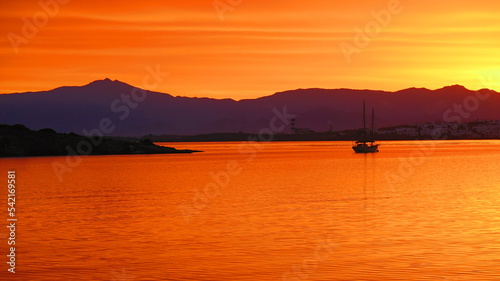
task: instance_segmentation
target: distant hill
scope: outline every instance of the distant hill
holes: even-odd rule
[[[61,132],[82,134],[84,130],[91,131],[99,128],[102,120],[111,127],[105,134],[117,136],[141,136],[149,134],[164,135],[182,135],[226,132],[230,133],[237,132],[255,133],[261,129],[269,127],[269,122],[274,115],[273,107],[281,111],[286,105],[288,113],[296,115],[296,126],[319,131],[355,129],[361,127],[362,101],[366,99],[367,109],[376,108],[376,127],[384,127],[406,124],[442,121],[456,121],[458,117],[465,121],[482,120],[500,120],[500,94],[487,90],[479,91],[484,95],[491,93],[487,101],[480,101],[475,96],[475,92],[458,85],[432,90],[420,88],[411,88],[395,92],[343,89],[300,89],[276,93],[272,95],[255,99],[242,100],[176,97],[162,93],[146,91],[143,101],[141,92],[134,87],[123,82],[104,79],[80,87],[61,87],[49,91],[6,94],[0,95],[0,124],[23,124],[35,130],[49,127]],[[466,110],[458,111],[457,107],[463,106],[465,102]],[[139,99],[135,100],[130,98],[133,92]],[[446,116],[455,120],[443,120],[446,111]]]

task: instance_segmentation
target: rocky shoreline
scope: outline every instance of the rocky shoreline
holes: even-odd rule
[[[21,157],[44,156],[87,155],[118,155],[141,154],[166,154],[202,152],[194,150],[180,150],[170,147],[159,146],[146,139],[137,142],[117,140],[101,137],[88,137],[79,135],[72,133],[66,134],[58,133],[51,129],[42,129],[37,131],[31,130],[23,125],[0,125],[0,157]]]

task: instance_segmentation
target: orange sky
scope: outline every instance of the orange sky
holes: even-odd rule
[[[214,0],[175,1],[171,0],[151,1],[40,0],[51,4],[48,16],[37,0],[0,1],[1,32],[0,43],[0,93],[46,90],[63,85],[84,85],[91,81],[108,77],[141,87],[147,66],[159,66],[170,75],[154,90],[169,93],[173,95],[240,99],[258,97],[289,89],[317,87],[324,88],[361,88],[395,90],[411,87],[427,87],[433,89],[452,84],[461,84],[472,89],[487,87],[500,90],[500,1],[477,1],[384,0],[359,1],[289,0],[258,1],[254,0],[215,0],[226,5],[235,4],[220,16],[214,7]],[[367,41],[355,43],[356,28],[364,30],[367,25],[372,28]],[[35,14],[39,26],[35,32],[23,33],[23,17],[32,23]],[[391,15],[385,27],[375,22],[372,13],[382,11]],[[348,60],[342,51],[341,45],[355,51]]]

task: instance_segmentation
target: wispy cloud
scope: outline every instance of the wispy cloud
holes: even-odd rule
[[[345,87],[393,90],[414,86],[433,87],[453,83],[467,84],[472,73],[494,68],[498,64],[497,49],[500,39],[496,35],[500,30],[500,3],[493,1],[480,0],[476,1],[434,2],[427,0],[405,2],[404,10],[356,58],[352,64],[347,64],[337,45],[353,38],[356,27],[363,28],[372,18],[371,12],[387,7],[387,0],[346,2],[311,0],[261,2],[245,1],[221,23],[210,1],[153,1],[134,3],[89,0],[85,2],[70,1],[17,54],[13,52],[7,33],[23,31],[23,18],[30,19],[39,8],[36,3],[14,2],[5,3],[0,13],[3,20],[0,29],[0,93],[53,88],[62,84],[81,85],[98,78],[109,77],[135,84],[142,65],[160,63],[172,70],[170,84],[157,90],[179,95],[193,96],[205,93],[213,97],[247,98],[293,88],[320,87],[328,88]]]

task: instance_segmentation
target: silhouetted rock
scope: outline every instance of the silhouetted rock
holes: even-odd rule
[[[90,138],[72,133],[68,134],[60,134],[51,129],[44,129],[37,131],[33,131],[22,125],[0,125],[0,157],[15,157],[38,156],[60,156],[77,154],[82,155],[105,155],[128,154],[156,154],[179,153],[186,153],[199,152],[192,150],[176,150],[175,148],[158,146],[154,144],[150,141],[134,142],[114,140],[105,138]]]

